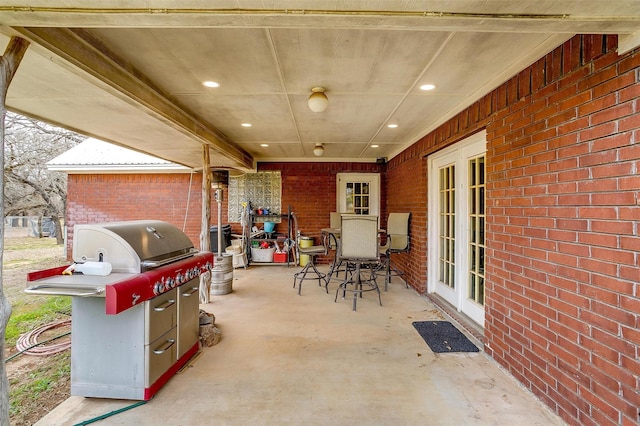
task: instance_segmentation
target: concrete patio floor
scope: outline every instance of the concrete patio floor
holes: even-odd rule
[[[334,301],[336,283],[331,283],[329,295],[313,281],[304,282],[301,297],[292,287],[292,274],[300,268],[281,266],[253,266],[234,271],[233,293],[211,297],[211,303],[200,307],[215,314],[217,327],[222,330],[222,339],[216,346],[203,348],[180,373],[176,375],[147,403],[99,421],[100,425],[461,425],[560,425],[564,423],[483,353],[434,354],[412,326],[413,321],[448,319],[429,299],[404,286],[397,277],[383,297],[381,308],[374,293],[368,292],[358,301],[357,312],[352,312],[351,299]],[[72,396],[41,420],[37,425],[73,425],[130,406],[137,401],[95,399]]]

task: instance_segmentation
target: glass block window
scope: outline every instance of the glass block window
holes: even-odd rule
[[[251,203],[252,209],[264,208],[268,209],[271,214],[281,214],[281,175],[279,171],[271,171],[267,172],[248,173],[241,176],[229,178],[228,195],[228,217],[230,222],[240,222],[242,210],[247,203]],[[280,220],[272,220],[276,222]]]

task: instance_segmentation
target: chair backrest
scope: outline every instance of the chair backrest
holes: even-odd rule
[[[411,213],[390,213],[388,217],[387,226],[387,234],[390,239],[390,250],[396,250],[405,251],[409,249],[410,240],[409,235],[409,226]]]
[[[330,212],[330,228],[339,229],[340,229],[341,225],[341,216],[339,212]]]
[[[347,214],[341,216],[340,257],[344,259],[377,260],[378,256],[378,217],[370,215],[357,215]]]

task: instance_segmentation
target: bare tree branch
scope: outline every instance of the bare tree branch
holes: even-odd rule
[[[6,180],[4,206],[6,215],[50,216],[57,230],[56,235],[58,245],[63,243],[62,227],[60,221],[64,215],[66,204],[66,174],[50,171],[45,167],[48,161],[71,148],[86,138],[73,132],[46,124],[32,118],[7,112],[5,144],[5,160],[4,175]]]

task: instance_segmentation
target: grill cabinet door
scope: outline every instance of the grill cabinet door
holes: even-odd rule
[[[199,278],[195,278],[178,287],[178,355],[178,359],[182,357],[191,347],[198,342],[199,338]]]

